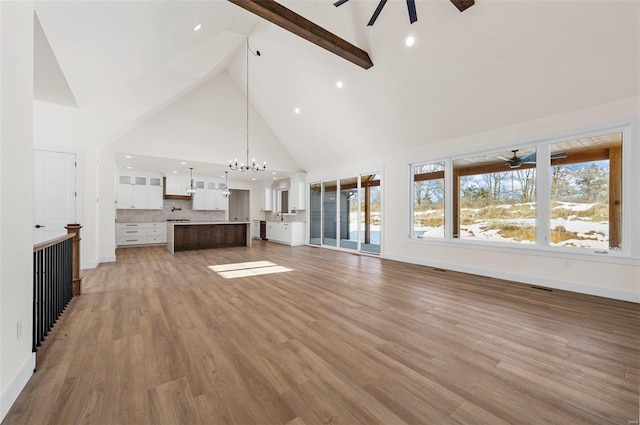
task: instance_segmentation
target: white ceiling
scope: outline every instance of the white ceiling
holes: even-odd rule
[[[171,105],[226,71],[242,92],[246,83],[244,39],[248,34],[262,56],[251,59],[251,105],[294,162],[291,169],[315,170],[463,136],[640,95],[640,1],[501,1],[481,0],[461,14],[448,0],[417,0],[418,21],[410,26],[405,1],[389,1],[373,27],[365,26],[378,2],[352,0],[336,9],[332,0],[288,0],[281,3],[370,53],[374,66],[366,71],[223,0],[200,1],[106,2],[98,1],[36,2],[36,12],[54,57],[39,62],[48,68],[56,60],[64,78],[53,78],[36,88],[36,98],[57,102],[52,93],[70,93],[81,109],[109,100],[113,92],[121,93],[113,109],[129,109],[131,100],[121,92],[133,92],[139,81],[149,82],[145,92],[163,92],[161,99],[132,114],[123,114],[111,127],[132,138],[137,127],[171,109]],[[158,70],[186,76],[188,83],[169,89]],[[417,40],[411,49],[403,44],[409,34]],[[198,21],[204,26],[197,34],[191,30]],[[342,89],[336,88],[336,80],[345,81]],[[191,127],[185,123],[184,132],[189,134]],[[298,116],[292,111],[295,107],[302,109]]]

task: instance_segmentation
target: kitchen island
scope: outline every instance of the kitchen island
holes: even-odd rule
[[[232,221],[194,222],[189,221],[187,222],[169,222],[167,228],[167,249],[172,253],[180,251],[202,249],[243,246],[251,246],[250,222]]]

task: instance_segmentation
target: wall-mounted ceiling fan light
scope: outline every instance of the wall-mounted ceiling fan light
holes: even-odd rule
[[[203,24],[199,23],[193,28],[194,33],[195,32],[199,31],[202,27],[202,25]]]
[[[405,40],[405,42],[406,46],[410,47],[414,45],[415,43],[415,38],[412,36],[408,36]]]

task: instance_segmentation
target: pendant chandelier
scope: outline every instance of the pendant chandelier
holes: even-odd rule
[[[242,162],[239,163],[237,158],[233,161],[229,160],[229,168],[234,171],[239,170],[244,172],[249,170],[255,172],[264,171],[266,168],[266,161],[261,165],[257,164],[254,157],[249,163],[249,51],[256,56],[260,56],[260,51],[253,52],[250,47],[248,37],[246,40],[246,137],[246,163]]]
[[[194,168],[190,167],[190,184],[186,189],[187,195],[192,196],[196,193],[196,190],[194,184],[193,173],[193,169]]]
[[[231,194],[228,184],[228,171],[225,171],[225,188],[222,192],[223,197],[228,198]]]

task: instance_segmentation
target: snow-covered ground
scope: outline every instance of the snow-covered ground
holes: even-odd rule
[[[571,215],[567,218],[560,218],[552,219],[550,223],[551,230],[562,227],[568,232],[577,234],[577,238],[564,240],[557,243],[551,243],[555,246],[568,246],[599,249],[608,249],[608,241],[609,225],[608,221],[595,222],[589,217],[582,217]],[[495,219],[479,220],[473,224],[460,226],[460,238],[470,240],[485,240],[497,242],[514,242],[524,244],[534,244],[534,240],[515,240],[514,238],[506,237],[496,228],[491,228],[491,223],[499,222],[504,224],[535,227],[535,219],[531,218],[521,219]],[[415,232],[416,236],[440,238],[444,237],[444,226],[435,227],[421,226],[415,226]],[[587,211],[596,204],[572,203],[565,202],[554,208],[562,208],[577,212]],[[502,205],[498,208],[510,208],[510,205]],[[464,211],[478,213],[478,209]]]

